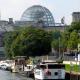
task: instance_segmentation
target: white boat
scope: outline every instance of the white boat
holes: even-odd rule
[[[28,65],[24,67],[24,71],[32,71],[34,67],[34,65],[28,64],[26,64]]]
[[[12,60],[3,60],[5,61],[1,61],[0,64],[0,68],[6,70],[11,70]]]
[[[63,64],[58,63],[50,61],[46,61],[48,62],[45,62],[38,64],[34,70],[34,76],[35,80],[65,80],[65,65]]]
[[[24,67],[24,71],[27,75],[27,77],[33,77],[34,75],[34,71],[35,65],[29,64],[28,65]]]

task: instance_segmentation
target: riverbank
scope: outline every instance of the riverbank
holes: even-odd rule
[[[74,72],[80,72],[80,62],[78,61],[63,61],[63,64],[65,64],[65,70],[69,72],[73,71]]]
[[[80,80],[80,73],[72,72],[66,72],[66,77],[65,75],[66,79],[64,80]]]

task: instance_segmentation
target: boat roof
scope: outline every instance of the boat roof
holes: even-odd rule
[[[58,62],[54,60],[45,60],[41,62],[44,63],[54,63],[58,64]]]
[[[45,60],[41,62],[51,62],[56,63],[56,61],[54,60]]]
[[[60,64],[65,65],[62,63],[58,63],[57,61],[51,60],[45,60],[41,62],[40,65],[52,64],[51,65],[57,64],[62,65]]]
[[[56,65],[54,64],[61,65],[66,65],[62,63],[41,63],[38,65],[50,65],[48,64],[52,65]]]

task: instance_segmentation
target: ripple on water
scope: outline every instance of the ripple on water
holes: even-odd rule
[[[0,70],[0,80],[34,80],[26,77],[27,76],[22,76],[18,74],[12,73],[8,71]]]

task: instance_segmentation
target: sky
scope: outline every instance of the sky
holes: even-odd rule
[[[33,5],[41,5],[47,8],[51,11],[53,16],[56,23],[59,23],[60,22],[62,17],[65,17],[65,22],[66,24],[70,24],[72,20],[72,12],[80,12],[80,0],[0,0],[0,10],[1,20],[8,20],[8,18],[13,18],[15,22],[15,20],[20,20],[21,16],[23,13],[27,8],[32,6]]]

